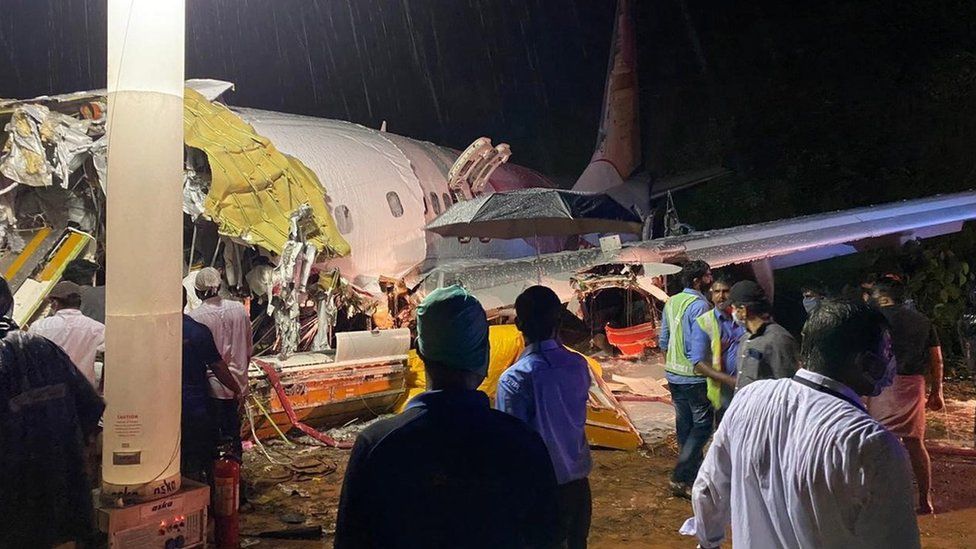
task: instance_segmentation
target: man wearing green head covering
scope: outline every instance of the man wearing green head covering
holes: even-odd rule
[[[338,512],[335,542],[337,548],[381,547],[386,548],[411,547],[447,548],[482,547],[558,547],[560,529],[556,512],[556,479],[547,449],[540,436],[518,419],[490,408],[488,397],[477,389],[487,374],[489,351],[487,317],[479,302],[459,285],[433,291],[417,309],[417,350],[425,364],[428,390],[413,399],[401,415],[376,422],[357,437],[346,472]]]

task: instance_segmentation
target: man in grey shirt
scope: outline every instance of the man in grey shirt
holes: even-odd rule
[[[754,281],[740,281],[732,287],[729,298],[732,306],[735,321],[746,328],[748,333],[743,336],[739,346],[737,391],[756,380],[768,379],[791,378],[798,368],[798,347],[796,341],[788,331],[773,321],[770,314],[772,308],[762,288]]]

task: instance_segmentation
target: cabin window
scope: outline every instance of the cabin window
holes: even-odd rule
[[[443,193],[442,197],[443,197],[444,210],[446,211],[451,205],[456,202],[451,200],[451,196],[447,193]]]
[[[344,205],[339,205],[334,210],[333,215],[338,229],[341,234],[349,234],[353,228],[352,220],[349,209]]]
[[[391,191],[386,194],[386,198],[391,212],[394,218],[399,218],[404,214],[404,210],[402,204],[398,195],[395,191]]]
[[[431,205],[436,215],[440,215],[442,210],[441,209],[440,201],[437,194],[434,192],[430,192],[430,199]]]

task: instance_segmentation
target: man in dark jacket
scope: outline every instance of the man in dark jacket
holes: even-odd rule
[[[556,478],[544,440],[519,419],[490,408],[487,395],[476,390],[487,374],[489,348],[486,314],[476,299],[458,285],[433,291],[417,309],[418,352],[425,364],[429,390],[414,398],[401,415],[377,422],[358,436],[347,467],[339,506],[335,540],[335,548],[381,547],[467,548],[549,547],[559,545],[561,533],[556,510]]]
[[[738,282],[731,288],[729,300],[733,308],[733,317],[737,323],[744,326],[748,332],[742,339],[739,346],[737,390],[741,389],[748,384],[761,379],[791,378],[798,368],[798,348],[795,340],[786,329],[773,321],[771,314],[772,307],[763,289],[755,282],[746,280]]]
[[[67,542],[86,540],[92,533],[94,508],[84,455],[85,445],[95,434],[105,405],[92,386],[59,347],[44,338],[20,331],[9,317],[14,301],[6,280],[0,279],[0,422],[0,547],[50,547]]]

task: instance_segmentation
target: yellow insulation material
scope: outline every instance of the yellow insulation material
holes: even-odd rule
[[[289,236],[290,216],[301,204],[310,204],[318,232],[308,240],[320,251],[333,256],[345,256],[350,250],[348,243],[342,238],[326,205],[324,189],[313,172],[298,160],[282,153],[266,138],[257,134],[252,127],[223,105],[211,102],[192,89],[186,89],[184,103],[184,138],[186,145],[202,150],[208,158],[212,173],[211,186],[205,202],[205,214],[217,224],[219,233],[237,238],[275,253],[280,253]]]
[[[597,361],[582,354],[587,361],[595,382],[591,387],[587,417],[586,434],[590,445],[623,450],[636,450],[642,443],[642,439],[626,414],[613,397],[602,380],[602,367]],[[487,394],[493,401],[501,374],[517,360],[524,349],[524,342],[518,329],[512,325],[496,325],[489,328],[490,353],[488,374],[479,389]],[[395,407],[397,413],[402,412],[408,401],[425,390],[426,380],[423,362],[413,349],[408,356],[408,369],[405,382],[406,392]]]

